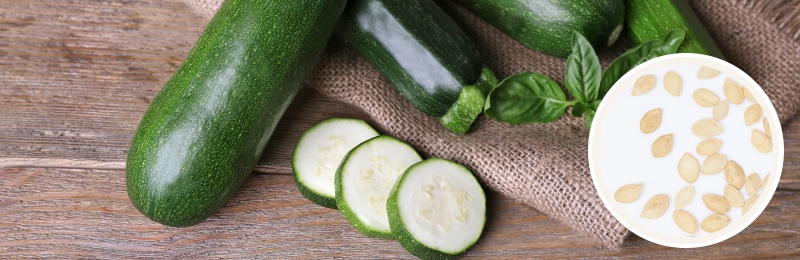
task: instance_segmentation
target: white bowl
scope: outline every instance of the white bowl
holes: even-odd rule
[[[737,234],[755,220],[768,204],[777,187],[783,165],[784,151],[782,131],[775,109],[760,86],[738,68],[722,60],[710,56],[695,54],[673,54],[654,59],[636,67],[622,77],[610,90],[600,105],[591,128],[588,153],[591,172],[595,187],[608,210],[626,227],[639,236],[652,242],[666,246],[682,248],[702,247],[720,242]],[[762,109],[771,129],[772,150],[768,153],[762,153],[756,150],[751,142],[752,128],[764,132],[762,119],[748,127],[744,120],[744,110],[753,103],[745,99],[739,106],[730,102],[727,116],[718,122],[725,128],[723,133],[713,137],[723,140],[723,145],[718,152],[737,162],[748,176],[752,173],[758,173],[761,182],[769,172],[769,178],[763,190],[758,190],[759,198],[744,216],[740,208],[732,208],[725,215],[732,219],[726,227],[713,233],[705,232],[700,226],[702,220],[713,213],[705,205],[701,197],[705,194],[723,195],[723,189],[727,184],[724,171],[714,175],[701,174],[693,184],[689,184],[680,177],[677,168],[678,162],[685,152],[691,153],[701,166],[706,157],[697,153],[696,146],[705,138],[699,137],[692,132],[692,125],[703,118],[712,118],[712,107],[702,107],[693,100],[693,92],[699,88],[707,88],[719,96],[720,101],[727,100],[723,92],[723,81],[728,77],[750,91]],[[681,209],[692,214],[698,225],[696,234],[686,233],[675,224],[672,213],[676,210],[675,197],[678,191],[687,185],[693,185],[695,192],[691,204]],[[646,202],[655,194],[667,194],[670,199],[668,207],[663,215],[655,219],[643,219],[640,214]],[[656,108],[662,108],[661,126],[654,132],[645,135],[640,129],[639,123],[645,113]],[[631,203],[622,203],[615,200],[613,195],[620,186],[642,182],[643,188],[639,197]],[[654,139],[666,134],[674,134],[673,148],[665,157],[655,158],[650,151]],[[681,77],[684,85],[681,94],[677,97],[668,93],[662,83],[666,71],[676,71]],[[633,96],[631,92],[637,79],[650,73],[657,78],[655,87],[645,94]],[[721,74],[711,79],[698,79],[697,73],[701,65],[719,70]],[[739,191],[745,201],[750,197],[743,186]]]

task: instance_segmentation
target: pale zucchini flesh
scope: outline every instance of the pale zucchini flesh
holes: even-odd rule
[[[423,259],[448,259],[456,257],[476,243],[482,233],[486,218],[486,200],[484,192],[477,180],[466,167],[451,161],[436,158],[432,158],[411,166],[393,188],[387,205],[392,231],[403,246],[411,253]]]
[[[336,208],[334,179],[337,168],[346,154],[359,144],[379,134],[363,120],[354,119],[332,118],[321,122],[304,132],[301,136],[294,150],[292,161],[292,166],[298,188],[304,196],[313,202],[329,208]]]
[[[337,207],[351,224],[360,232],[370,237],[393,238],[386,210],[386,201],[395,182],[406,170],[410,166],[422,160],[418,153],[410,146],[390,136],[381,135],[368,140],[354,148],[346,155],[337,171],[335,182]]]

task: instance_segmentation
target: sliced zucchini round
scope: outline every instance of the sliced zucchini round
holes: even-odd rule
[[[391,192],[387,204],[390,225],[393,233],[402,246],[412,254],[423,259],[452,259],[463,253],[477,242],[482,233],[486,218],[486,199],[483,189],[471,172],[466,167],[454,162],[437,158],[431,158],[411,166],[396,183]]]
[[[336,202],[339,209],[345,217],[359,232],[370,237],[387,238],[393,238],[386,210],[386,202],[390,192],[396,181],[406,170],[410,166],[422,160],[418,153],[409,145],[399,140],[389,136],[381,135],[366,141],[354,148],[346,155],[336,173],[335,184]]]
[[[378,136],[378,132],[362,120],[355,119],[331,118],[317,124],[304,132],[301,136],[294,150],[292,161],[292,166],[297,186],[302,195],[318,205],[336,209],[334,179],[336,170],[344,157],[351,149],[366,140]]]

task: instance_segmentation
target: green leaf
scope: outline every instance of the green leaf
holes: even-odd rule
[[[586,38],[578,32],[573,32],[572,52],[567,59],[567,63],[565,75],[565,85],[570,94],[580,101],[589,102],[595,100],[598,96],[599,89],[602,72],[599,60],[592,46]]]
[[[588,110],[586,109],[590,109],[586,103],[582,102],[579,102],[572,106],[571,113],[573,117],[582,117],[582,115]]]
[[[599,106],[602,101],[603,100],[595,100],[590,103],[591,110],[596,111],[598,110]]]
[[[593,111],[589,111],[586,116],[585,120],[587,129],[591,129],[592,124],[595,114],[595,112]]]
[[[631,69],[651,59],[661,56],[675,53],[678,48],[683,41],[686,33],[682,30],[673,30],[662,39],[658,39],[646,42],[625,52],[619,57],[612,62],[603,74],[600,85],[599,97],[602,98],[616,82],[626,73]]]
[[[559,118],[563,114],[566,107],[575,103],[567,101],[564,93],[555,81],[544,75],[537,73],[524,72],[505,79],[490,93],[486,104],[484,113],[488,116],[500,121],[512,124],[533,123],[544,123],[551,122]]]

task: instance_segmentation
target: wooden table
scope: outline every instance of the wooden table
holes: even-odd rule
[[[368,238],[355,231],[337,211],[318,206],[303,198],[294,186],[289,163],[290,152],[301,132],[316,122],[333,116],[368,118],[356,108],[332,101],[311,90],[303,90],[280,123],[253,175],[224,208],[205,222],[189,228],[168,228],[150,221],[133,208],[127,197],[124,181],[124,162],[129,142],[143,112],[165,82],[178,67],[204,28],[205,22],[178,0],[0,0],[0,258],[34,257],[53,258],[194,258],[220,257],[251,258],[321,258],[344,257],[379,258],[409,258],[409,254],[395,241]],[[785,125],[786,160],[779,190],[764,213],[749,227],[734,237],[716,245],[698,249],[675,249],[659,246],[632,235],[621,251],[604,249],[583,235],[527,206],[489,192],[489,216],[484,237],[466,254],[466,258],[651,257],[800,257],[800,122]]]

